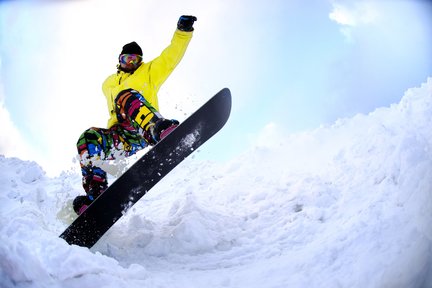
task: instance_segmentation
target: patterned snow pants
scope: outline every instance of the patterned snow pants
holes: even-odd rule
[[[109,160],[114,160],[117,156],[127,157],[146,147],[149,144],[144,136],[146,132],[158,120],[162,118],[158,111],[147,102],[141,94],[134,90],[128,89],[119,93],[115,100],[116,114],[119,122],[108,129],[91,127],[84,132],[80,137],[77,143],[77,147],[80,160],[80,164],[83,177],[83,187],[91,201],[94,199],[108,187],[106,171],[97,166],[98,161]]]

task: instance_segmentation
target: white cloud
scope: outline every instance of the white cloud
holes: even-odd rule
[[[378,16],[378,12],[373,2],[369,1],[357,1],[355,2],[342,2],[344,3],[333,2],[333,11],[329,15],[330,19],[342,25],[351,26],[356,26],[364,24],[369,24],[375,22]]]
[[[342,25],[355,26],[356,22],[356,20],[354,16],[351,12],[350,10],[343,6],[338,4],[334,4],[333,10],[329,15],[330,19],[331,19],[338,23]]]
[[[375,2],[369,1],[354,1],[350,2],[344,1],[341,2],[337,1],[332,1],[333,11],[329,14],[329,18],[342,26],[340,29],[341,32],[346,38],[349,42],[354,42],[353,29],[358,27],[372,24],[376,22],[379,16],[378,9]]]

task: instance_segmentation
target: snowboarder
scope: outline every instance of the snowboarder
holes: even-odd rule
[[[101,86],[106,99],[110,117],[108,121],[107,129],[93,127],[85,131],[78,140],[77,145],[83,179],[83,186],[87,196],[77,196],[73,202],[74,211],[80,215],[108,186],[106,173],[99,165],[100,161],[116,159],[120,156],[125,157],[132,155],[149,145],[154,145],[172,131],[180,123],[175,120],[165,119],[159,112],[157,93],[163,83],[181,60],[191,39],[194,30],[193,25],[197,18],[193,16],[182,15],[178,21],[176,30],[169,46],[163,50],[160,56],[145,64],[142,60],[143,53],[141,48],[135,41],[124,45],[119,57],[119,62],[116,73],[108,77]]]

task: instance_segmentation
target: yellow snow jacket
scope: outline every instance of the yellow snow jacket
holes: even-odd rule
[[[110,76],[103,82],[102,89],[106,99],[110,117],[108,121],[108,129],[118,122],[116,115],[114,102],[119,92],[126,89],[133,89],[141,93],[149,103],[155,108],[159,110],[157,94],[161,86],[177,65],[181,60],[184,55],[192,36],[193,32],[188,32],[176,30],[169,46],[163,50],[160,56],[149,62],[141,64],[133,73],[129,73],[119,70],[117,73]]]

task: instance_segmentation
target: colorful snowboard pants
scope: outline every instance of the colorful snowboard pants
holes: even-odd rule
[[[115,160],[118,156],[127,157],[146,147],[151,142],[148,137],[150,127],[154,125],[162,117],[155,108],[148,103],[141,94],[134,90],[128,89],[119,93],[115,100],[115,104],[118,123],[108,129],[92,127],[84,132],[80,137],[77,143],[77,146],[83,178],[83,186],[90,201],[96,198],[108,187],[106,172],[97,165],[98,161],[109,160]]]

